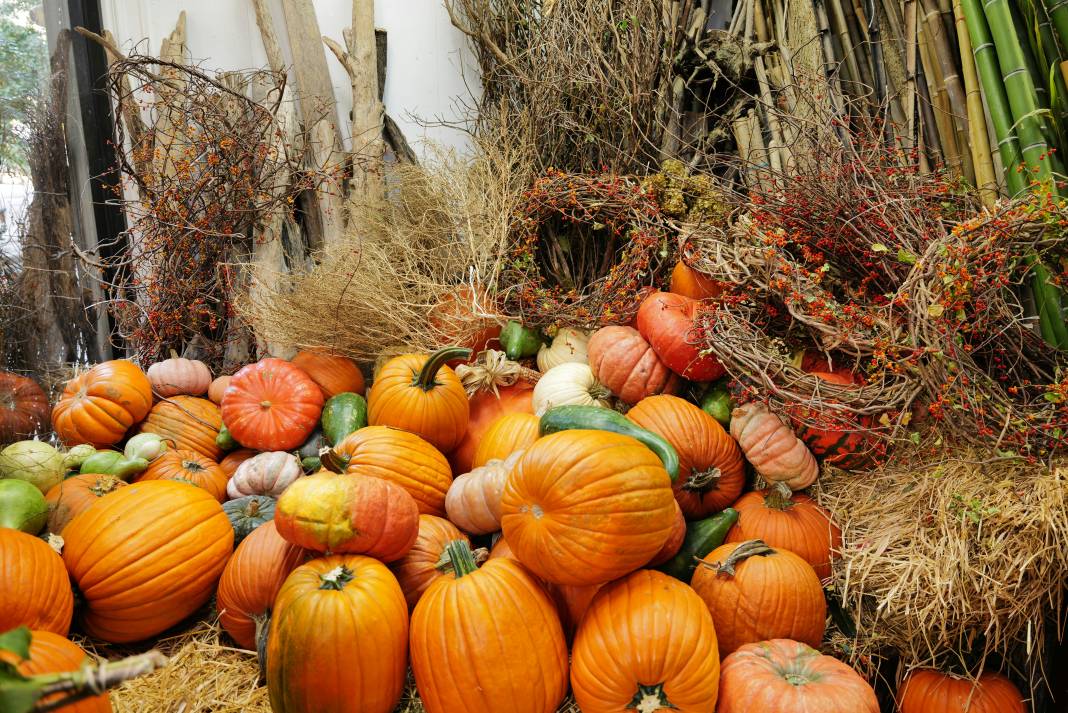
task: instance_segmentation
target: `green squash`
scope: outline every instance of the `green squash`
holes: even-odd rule
[[[235,547],[256,528],[273,519],[275,510],[275,499],[265,495],[250,495],[225,502],[222,507],[230,521],[235,533],[234,543]]]
[[[730,507],[707,518],[687,523],[687,531],[684,541],[677,554],[672,559],[655,568],[688,584],[691,580],[699,559],[703,558],[723,543],[729,530],[738,521],[738,512]]]
[[[228,452],[238,447],[238,444],[229,431],[227,427],[224,424],[220,429],[215,441],[216,445],[225,452]]]
[[[28,481],[15,479],[0,480],[0,528],[10,528],[17,529],[35,536],[45,525],[48,515],[48,506],[43,495],[37,487]]]
[[[502,330],[499,338],[508,359],[515,360],[535,356],[543,344],[547,341],[543,334],[540,330],[525,327],[515,320],[510,320]]]
[[[324,406],[321,417],[321,428],[325,442],[330,446],[334,446],[351,433],[368,425],[367,414],[367,403],[364,397],[356,393],[347,392],[337,394],[328,400]]]
[[[718,384],[711,387],[701,398],[700,406],[703,410],[714,418],[725,428],[729,428],[730,424],[732,411],[737,405],[726,385]]]
[[[127,481],[133,476],[145,471],[149,464],[148,460],[140,457],[128,458],[122,453],[111,450],[102,450],[95,453],[84,460],[80,468],[80,473],[103,474],[113,475]]]
[[[49,444],[38,440],[24,440],[12,444],[0,451],[0,478],[9,478],[28,482],[34,486],[43,494],[63,480],[66,473],[65,455]]]

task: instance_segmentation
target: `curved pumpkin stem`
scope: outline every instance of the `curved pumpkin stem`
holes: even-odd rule
[[[320,576],[320,583],[319,590],[325,590],[340,591],[354,579],[354,573],[344,565],[341,565]]]
[[[764,503],[766,507],[782,511],[786,510],[794,505],[792,498],[793,492],[785,482],[781,481],[775,481],[769,489],[764,499]]]
[[[471,356],[472,350],[468,348],[456,347],[447,347],[437,351],[430,355],[411,385],[426,391],[430,391],[437,385],[436,378],[439,371],[447,362],[456,359],[466,359]]]
[[[761,540],[748,540],[739,544],[723,562],[707,562],[698,559],[699,565],[729,576],[734,576],[736,566],[746,559],[755,556],[763,556],[775,554],[774,550]]]
[[[701,492],[713,489],[717,486],[722,474],[718,467],[713,467],[705,471],[693,472],[682,487],[684,490]]]
[[[271,617],[271,610],[267,609],[261,614],[250,615],[255,624],[255,637],[257,658],[259,666],[259,670],[260,682],[266,682],[267,658],[267,646]]]
[[[478,567],[474,554],[466,541],[462,540],[453,540],[446,544],[444,553],[441,558],[448,558],[449,565],[457,579],[477,571]]]
[[[627,706],[626,710],[634,710],[638,713],[653,713],[665,709],[678,709],[675,705],[670,702],[663,689],[663,683],[649,686],[639,684],[637,692]]]
[[[450,555],[447,549],[442,552],[434,568],[444,574],[451,573],[455,574]],[[486,548],[478,548],[472,551],[472,555],[477,566],[480,566],[489,559],[489,550]]]
[[[328,448],[322,448],[319,454],[320,466],[327,471],[338,474],[342,474],[346,471],[350,458],[334,449]]]

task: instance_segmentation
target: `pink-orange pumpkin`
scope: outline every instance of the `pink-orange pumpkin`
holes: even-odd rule
[[[588,344],[588,360],[595,378],[625,403],[633,404],[648,396],[656,394],[676,392],[680,382],[678,376],[669,369],[637,330],[627,326],[609,326],[600,329],[592,335]]]

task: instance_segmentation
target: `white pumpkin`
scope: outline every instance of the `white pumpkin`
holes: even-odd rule
[[[485,534],[495,532],[501,529],[501,502],[502,494],[512,468],[525,451],[520,450],[513,453],[505,460],[493,459],[469,472],[456,477],[447,492],[445,505],[449,521],[464,531],[471,534]]]
[[[588,363],[568,362],[552,368],[541,377],[533,391],[533,406],[535,415],[541,416],[550,408],[566,405],[589,405],[606,407],[610,406],[611,392],[596,380]]]
[[[146,432],[132,436],[127,442],[124,449],[124,456],[128,459],[141,458],[149,462],[153,461],[168,450],[168,444],[159,434]]]
[[[587,346],[591,334],[584,330],[567,327],[562,327],[549,345],[541,345],[537,355],[537,365],[540,372],[544,373],[561,364],[570,362],[583,363],[588,363]]]
[[[146,374],[155,394],[163,398],[178,395],[202,396],[207,392],[212,380],[211,370],[202,362],[178,357],[172,350],[172,358],[153,364],[147,369]]]
[[[251,495],[263,495],[277,498],[297,479],[303,475],[300,463],[296,456],[289,452],[277,451],[257,454],[239,465],[227,485],[227,493],[230,499]]]

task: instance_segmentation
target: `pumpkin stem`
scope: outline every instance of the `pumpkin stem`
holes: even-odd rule
[[[670,702],[663,690],[663,683],[649,686],[639,684],[636,693],[625,709],[634,710],[640,713],[652,713],[664,709],[678,709],[675,705]]]
[[[325,574],[320,575],[320,583],[319,590],[325,590],[340,591],[354,579],[354,573],[350,569],[343,565],[339,565]]]
[[[442,553],[435,565],[435,569],[443,574],[450,573],[455,573],[448,550],[446,548]],[[486,548],[478,548],[471,552],[477,566],[482,564],[489,559],[489,550]]]
[[[251,617],[255,624],[255,643],[259,669],[260,683],[266,682],[267,648],[268,636],[270,628],[271,614],[271,609],[267,609],[261,614],[253,614]]]
[[[437,351],[430,355],[413,381],[412,385],[426,391],[430,391],[437,385],[436,378],[439,371],[447,362],[456,359],[466,359],[471,356],[472,350],[468,348],[454,347],[447,347]]]
[[[766,494],[764,500],[765,506],[769,508],[784,511],[793,506],[792,497],[793,493],[789,486],[783,481],[776,481],[771,485]]]
[[[100,475],[89,489],[89,491],[99,498],[117,489],[122,481],[118,477],[111,475]]]
[[[329,448],[324,448],[320,450],[319,456],[320,464],[323,469],[333,473],[340,474],[345,472],[351,457]]]
[[[188,471],[192,473],[198,473],[202,471],[206,470],[206,468],[198,462],[190,460],[183,460],[181,463],[183,469]]]
[[[453,540],[446,544],[444,553],[441,558],[448,558],[449,564],[453,572],[456,579],[463,577],[477,571],[478,567],[474,554],[471,549],[469,543],[463,540]]]
[[[258,516],[260,508],[260,502],[257,498],[250,501],[248,506],[246,516],[249,517],[254,517]]]
[[[775,554],[774,550],[761,540],[748,540],[739,544],[723,562],[708,562],[698,558],[698,565],[714,570],[718,574],[724,574],[734,577],[735,569],[738,564],[752,556],[763,556]]]
[[[709,469],[704,471],[694,471],[682,487],[683,490],[690,491],[702,492],[713,489],[717,486],[722,474],[718,467],[713,466]]]
[[[169,350],[170,358],[172,359],[176,359],[180,358],[176,350],[175,349],[171,349]]]
[[[590,397],[597,401],[607,400],[611,398],[613,394],[608,388],[599,382],[595,381],[588,389],[588,393]]]

